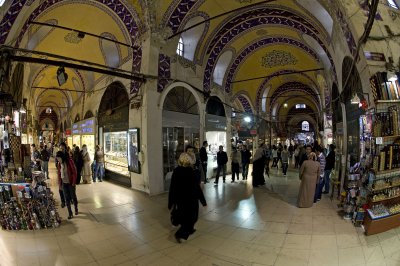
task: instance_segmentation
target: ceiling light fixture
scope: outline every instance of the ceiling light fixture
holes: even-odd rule
[[[356,92],[355,94],[351,100],[351,104],[360,104],[360,99],[357,94]]]

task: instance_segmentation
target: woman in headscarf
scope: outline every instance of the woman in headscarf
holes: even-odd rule
[[[194,175],[193,162],[193,157],[187,153],[182,153],[178,160],[178,167],[174,169],[171,179],[169,194],[168,208],[171,210],[172,208],[176,208],[176,215],[181,226],[175,234],[175,238],[179,244],[181,242],[181,238],[187,240],[189,236],[195,232],[194,226],[198,219],[199,205],[199,199],[203,206],[207,206],[207,204],[200,186]]]
[[[314,202],[314,198],[316,187],[319,181],[320,171],[320,163],[316,161],[317,155],[312,151],[308,156],[308,160],[304,161],[302,165],[301,165],[299,177],[301,181],[299,193],[298,198],[298,207],[305,208],[312,207]]]
[[[82,152],[83,166],[82,171],[83,183],[86,184],[90,184],[91,182],[91,173],[90,160],[91,160],[88,152],[86,144],[85,143],[82,147],[81,154]]]
[[[256,151],[253,157],[253,179],[252,183],[253,187],[258,187],[259,185],[263,185],[265,184],[264,171],[265,164],[264,147],[264,143],[262,143]]]

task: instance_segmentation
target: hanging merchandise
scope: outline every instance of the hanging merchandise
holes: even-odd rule
[[[3,149],[9,149],[9,139],[8,132],[6,129],[3,133]]]

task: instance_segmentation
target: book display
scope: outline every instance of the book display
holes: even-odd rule
[[[370,235],[386,231],[396,227],[400,226],[400,147],[399,120],[400,100],[377,100],[375,111],[373,114],[373,132],[371,140],[371,157],[367,160],[365,170],[363,174],[362,182],[363,190],[365,190],[366,197],[359,202],[362,207],[367,213],[364,218],[364,227],[366,235]]]

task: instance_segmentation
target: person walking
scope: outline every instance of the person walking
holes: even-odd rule
[[[201,182],[201,178],[200,163],[200,159],[197,153],[195,153],[195,147],[191,145],[187,145],[189,146],[186,146],[185,151],[187,154],[191,156],[192,160],[192,165],[196,181],[200,184]]]
[[[322,147],[318,146],[316,149],[317,160],[320,164],[320,175],[318,181],[319,181],[317,185],[316,190],[314,202],[320,201],[321,199],[322,190],[324,186],[325,182],[324,177],[324,172],[326,164],[326,160]]]
[[[287,174],[287,172],[289,161],[289,156],[290,156],[286,146],[285,144],[281,153],[282,167],[282,171],[284,176],[288,175]]]
[[[98,178],[99,182],[103,182],[104,174],[104,153],[102,149],[99,145],[96,145],[94,157],[95,163],[95,172],[93,176],[93,182],[97,182],[96,181]]]
[[[77,170],[77,179],[76,183],[77,185],[80,184],[81,180],[81,175],[83,164],[83,160],[82,155],[78,146],[76,146],[73,153],[73,160],[75,164],[75,166]]]
[[[301,181],[297,203],[299,208],[305,208],[312,207],[314,200],[315,193],[316,187],[319,181],[320,171],[320,164],[316,160],[316,154],[312,152],[308,156],[308,160],[305,160],[301,166],[300,171],[299,177]]]
[[[327,155],[326,160],[326,164],[324,172],[324,183],[325,188],[323,194],[327,194],[329,193],[330,185],[330,175],[333,168],[334,170],[335,164],[335,146],[332,144],[330,144],[329,147],[329,152]]]
[[[223,183],[225,183],[226,175],[226,165],[228,161],[228,157],[226,152],[224,151],[223,150],[223,146],[221,145],[219,146],[219,150],[217,153],[217,169],[216,178],[214,183],[217,185],[218,185],[219,176],[222,169],[223,175]]]
[[[87,150],[87,146],[84,144],[81,151],[83,162],[82,175],[83,183],[86,184],[90,184],[91,182],[91,174],[90,159],[91,161],[89,154]]]
[[[264,155],[265,157],[265,172],[269,178],[269,167],[272,154],[270,149],[268,145],[265,145]]]
[[[49,174],[48,165],[50,157],[50,154],[48,150],[46,144],[41,151],[40,153],[40,157],[41,163],[42,171],[44,174],[46,179],[50,179]]]
[[[273,162],[271,167],[277,167],[278,170],[278,150],[276,146],[274,145],[273,144],[272,153]]]
[[[247,180],[248,175],[248,171],[251,157],[252,156],[250,151],[248,150],[246,145],[244,145],[243,144],[241,153],[242,165],[242,180]]]
[[[263,185],[265,184],[264,171],[265,163],[264,148],[264,144],[262,143],[256,151],[253,157],[253,166],[252,183],[253,187],[258,187],[259,185]]]
[[[72,159],[65,152],[59,151],[56,155],[57,165],[58,181],[60,189],[63,193],[69,214],[68,219],[73,219],[73,214],[71,206],[71,202],[72,200],[75,208],[75,215],[78,215],[78,202],[76,194],[76,180],[77,174],[75,165]]]
[[[208,147],[208,142],[204,140],[203,145],[200,149],[199,154],[200,152],[200,162],[202,171],[204,175],[204,183],[208,183],[207,174],[207,167],[208,159],[207,152],[206,148]]]
[[[175,234],[175,238],[178,243],[183,239],[187,240],[189,236],[195,232],[194,226],[198,219],[199,205],[199,200],[204,207],[208,206],[200,186],[194,175],[194,171],[192,167],[193,160],[192,156],[186,153],[182,153],[178,160],[178,167],[174,169],[171,179],[171,182],[169,190],[168,203],[168,210],[175,209],[175,215],[178,219],[180,227]]]
[[[309,155],[312,151],[312,149],[311,145],[308,145],[305,147],[305,151],[303,150],[302,149],[301,156],[299,159],[300,160],[299,162],[299,166],[301,167],[303,162],[307,160]]]
[[[295,163],[294,167],[297,168],[299,167],[299,155],[300,149],[298,145],[297,144],[294,150],[294,153]]]
[[[240,163],[242,162],[241,153],[242,152],[238,151],[236,147],[233,147],[233,150],[231,154],[231,163],[232,179],[231,183],[235,182],[235,173],[237,176],[237,180],[239,181]]]
[[[31,157],[32,167],[34,171],[39,171],[41,170],[41,166],[40,153],[37,149],[35,144],[32,144],[31,147]]]

